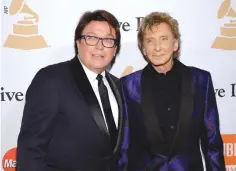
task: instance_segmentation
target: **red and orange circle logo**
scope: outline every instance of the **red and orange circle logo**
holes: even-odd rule
[[[8,151],[6,153],[3,157],[2,162],[2,166],[4,171],[15,171],[16,169],[16,148],[13,148]]]

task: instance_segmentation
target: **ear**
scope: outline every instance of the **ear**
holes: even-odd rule
[[[76,40],[76,44],[78,49],[80,47],[78,46],[82,43],[81,42],[80,40]]]
[[[146,49],[144,48],[143,47],[142,51],[145,57],[146,55],[147,57]]]
[[[117,46],[115,46],[114,51],[113,57],[117,56],[116,55],[117,50]]]
[[[176,38],[174,44],[174,51],[177,51],[179,47],[179,42]]]

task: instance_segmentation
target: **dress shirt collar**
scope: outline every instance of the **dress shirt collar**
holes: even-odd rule
[[[92,71],[84,65],[82,61],[81,62],[79,55],[78,58],[85,72],[90,83],[93,84],[95,81],[97,84],[97,79],[96,78],[98,74]],[[105,77],[105,72],[104,70],[101,74],[103,77],[104,79]]]

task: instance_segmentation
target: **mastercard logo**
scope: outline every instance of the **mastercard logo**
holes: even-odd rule
[[[2,167],[4,171],[16,171],[16,148],[13,148],[8,151],[6,153],[3,157],[2,162]]]

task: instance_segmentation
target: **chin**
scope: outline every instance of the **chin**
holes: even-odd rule
[[[157,63],[157,61],[153,61],[153,63],[151,60],[151,64],[155,66],[160,66],[165,64],[165,62],[158,61]]]
[[[95,68],[98,68],[99,69],[104,67],[104,65],[100,65],[96,64],[92,66]]]
[[[100,68],[104,68],[109,64],[101,63],[97,63],[93,65],[95,66],[93,67]]]
[[[155,66],[159,66],[167,64],[170,60],[166,59],[167,60],[157,60],[152,62]]]

